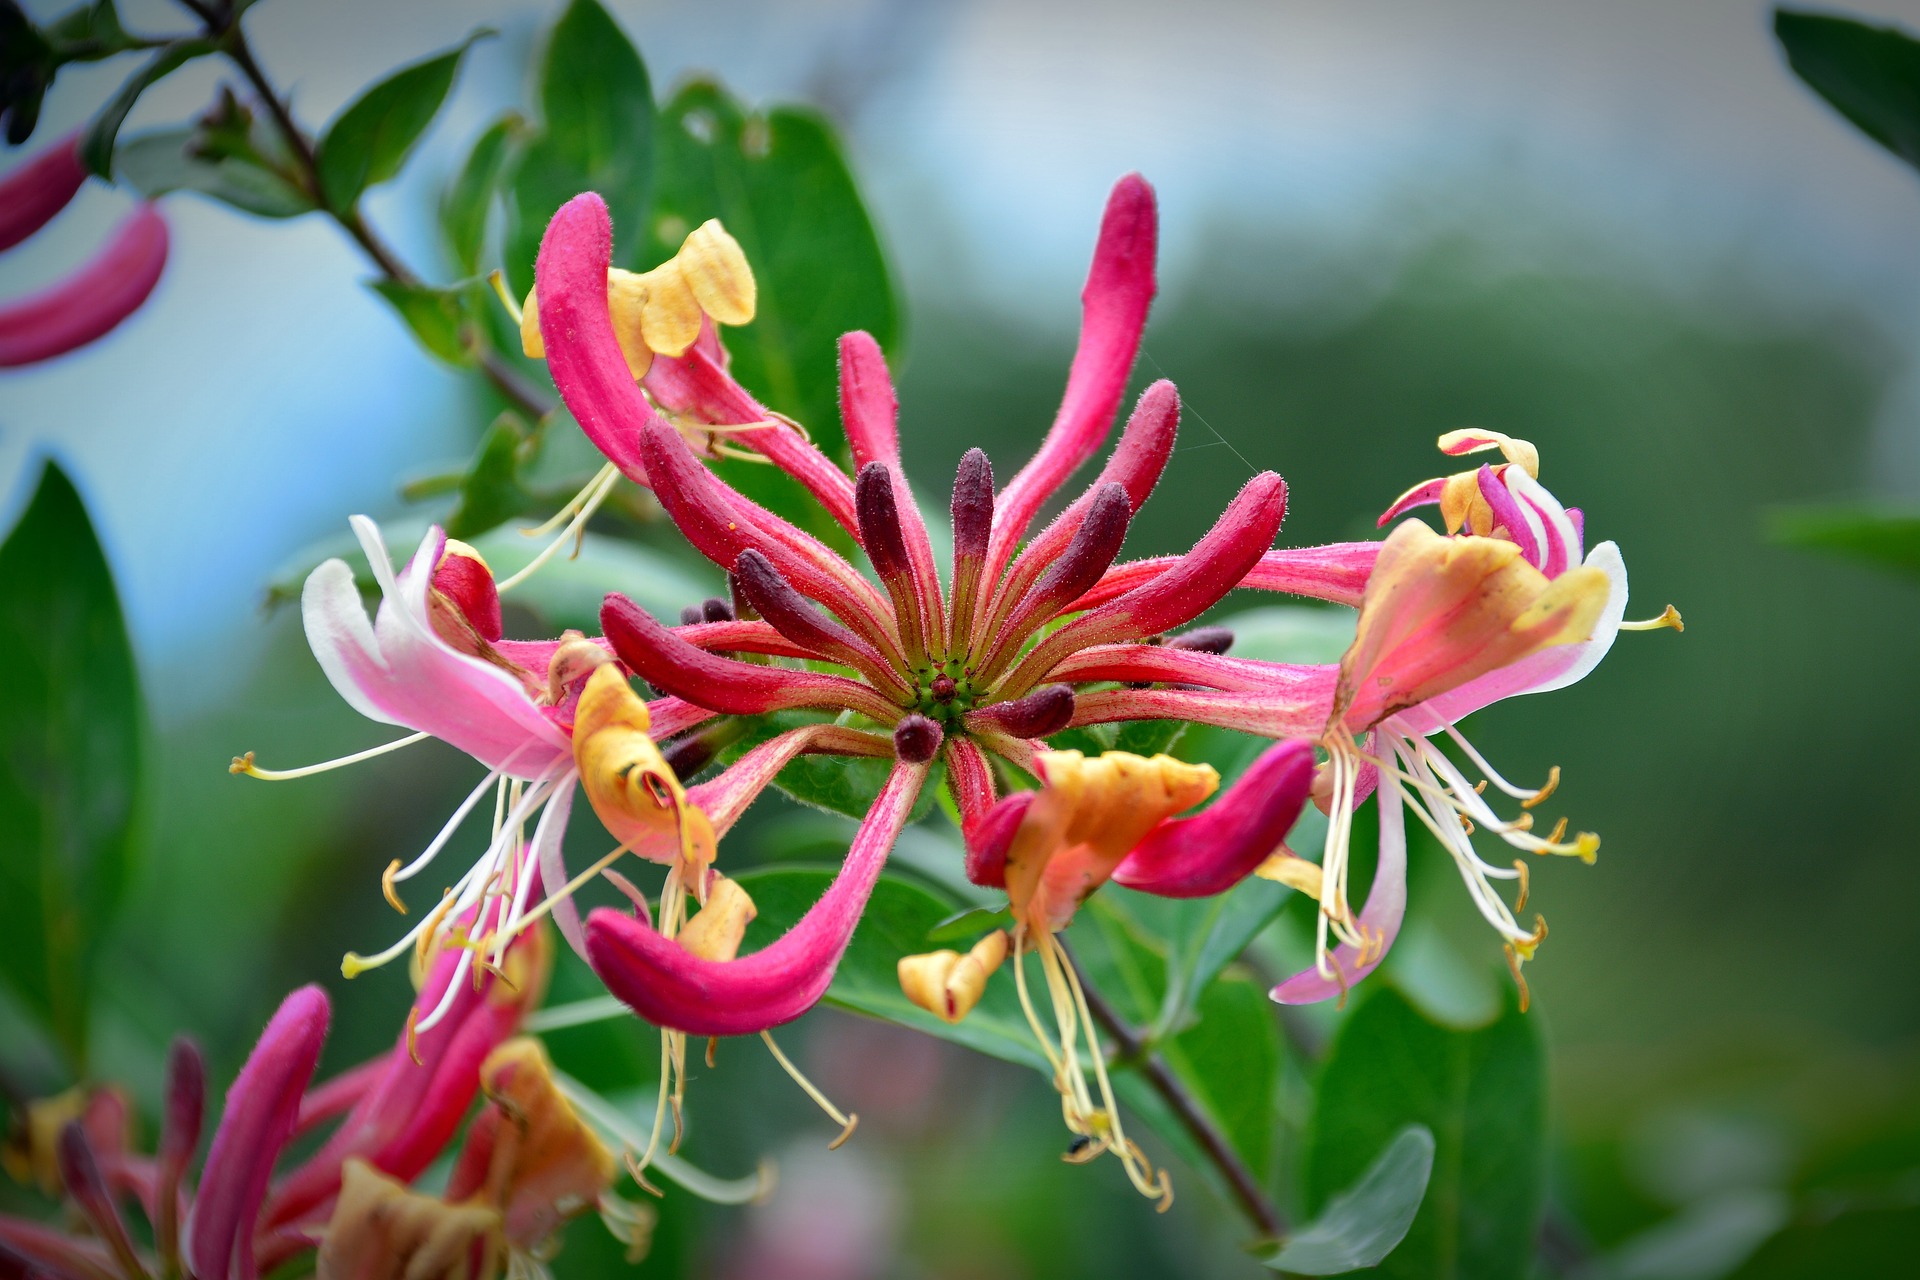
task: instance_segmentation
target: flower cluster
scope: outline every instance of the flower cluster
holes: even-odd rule
[[[600,1136],[575,1112],[538,1042],[517,1033],[544,988],[549,955],[544,935],[532,931],[509,948],[499,971],[463,981],[451,952],[432,960],[406,1028],[389,1052],[316,1085],[313,1080],[330,1020],[330,1003],[319,987],[302,987],[284,1000],[230,1088],[197,1183],[189,1175],[202,1130],[206,1083],[202,1057],[190,1041],[179,1041],[170,1056],[158,1149],[150,1156],[132,1150],[132,1107],[117,1088],[80,1089],[33,1105],[7,1156],[10,1171],[71,1205],[72,1232],[0,1215],[0,1273],[71,1280],[186,1275],[198,1280],[247,1280],[309,1254],[319,1277],[419,1275],[489,1280],[502,1272],[536,1274],[566,1220],[594,1208],[631,1250],[645,1250],[653,1213],[611,1194],[617,1163]],[[412,1185],[444,1155],[452,1158],[451,1176],[437,1195]],[[151,1225],[151,1247],[140,1244],[121,1211],[128,1199],[138,1204]],[[311,1155],[282,1170],[287,1150],[332,1125],[333,1130]],[[421,1011],[444,1002],[449,1011],[436,1029],[416,1031]],[[477,1095],[484,1103],[457,1146],[455,1140]]]
[[[1288,491],[1276,473],[1254,475],[1187,554],[1121,560],[1126,533],[1173,451],[1181,405],[1164,380],[1142,393],[1097,477],[1036,533],[1035,519],[1112,430],[1155,290],[1156,211],[1152,189],[1131,175],[1109,197],[1084,292],[1082,330],[1059,412],[1034,456],[1003,485],[980,449],[963,457],[950,492],[952,560],[944,566],[900,463],[896,399],[878,343],[861,332],[840,341],[840,406],[854,467],[849,473],[732,378],[716,324],[751,318],[753,291],[744,258],[717,223],[697,229],[675,260],[639,277],[612,269],[612,226],[598,195],[576,197],[549,224],[523,319],[529,353],[543,353],[566,407],[610,464],[569,511],[578,523],[619,476],[649,488],[688,542],[727,574],[731,594],[665,622],[617,593],[604,602],[601,636],[518,642],[502,635],[498,584],[476,553],[434,530],[397,573],[370,522],[354,521],[384,596],[371,626],[343,561],[321,566],[302,601],[314,652],[341,695],[369,717],[452,743],[491,770],[426,851],[385,875],[389,897],[443,851],[472,808],[495,793],[494,837],[440,904],[385,954],[348,960],[348,971],[451,941],[459,974],[488,970],[546,913],[620,1001],[663,1030],[661,1098],[643,1169],[683,1088],[686,1036],[762,1035],[810,1009],[827,989],[892,847],[929,783],[945,786],[962,821],[969,879],[1007,894],[1013,924],[969,949],[900,957],[902,989],[939,1018],[963,1018],[1010,955],[1013,978],[1084,1158],[1112,1150],[1142,1193],[1167,1201],[1167,1181],[1124,1134],[1073,960],[1059,940],[1082,902],[1108,880],[1170,898],[1219,894],[1257,873],[1306,891],[1320,903],[1316,962],[1273,991],[1286,1003],[1337,997],[1377,966],[1398,929],[1405,901],[1405,812],[1410,809],[1446,848],[1518,972],[1546,932],[1517,923],[1528,889],[1526,862],[1497,866],[1475,851],[1477,827],[1519,851],[1593,858],[1596,837],[1532,831],[1532,811],[1553,788],[1510,785],[1458,732],[1460,718],[1501,698],[1566,686],[1594,668],[1625,624],[1626,572],[1612,542],[1583,551],[1584,519],[1541,487],[1532,446],[1491,432],[1443,436],[1448,455],[1498,448],[1506,461],[1415,487],[1380,519],[1438,502],[1446,533],[1408,519],[1378,541],[1276,549]],[[721,840],[746,807],[802,753],[887,760],[891,767],[826,894],[777,942],[739,955],[753,901],[717,868]],[[1235,588],[1279,592],[1356,609],[1356,639],[1339,664],[1300,665],[1235,658],[1222,628],[1187,629]],[[1094,758],[1048,745],[1062,731],[1139,719],[1218,725],[1273,740],[1252,766],[1226,789],[1209,766],[1110,751]],[[820,539],[729,486],[706,462],[721,437],[789,472],[866,557],[871,577]],[[618,844],[607,857],[570,879],[559,839],[578,789]],[[1370,893],[1357,912],[1350,896],[1352,814],[1377,790],[1381,841]],[[691,786],[734,720],[785,712],[802,719]],[[1298,857],[1284,839],[1310,798],[1332,815],[1319,863]],[[625,889],[634,907],[579,916],[569,894],[595,873]],[[613,867],[628,852],[668,868],[657,909]],[[1029,954],[1046,982],[1045,1019],[1027,988]],[[1481,793],[1489,782],[1521,806],[1502,819]],[[447,1006],[423,1007],[422,1031],[449,1016]],[[492,928],[450,928],[479,911]]]

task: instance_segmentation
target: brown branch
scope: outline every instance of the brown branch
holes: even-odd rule
[[[1131,1062],[1172,1111],[1226,1183],[1234,1199],[1264,1240],[1277,1240],[1285,1234],[1285,1221],[1270,1203],[1258,1181],[1159,1054],[1151,1048],[1139,1032],[1126,1023],[1091,984],[1084,970],[1070,953],[1089,1010],[1118,1048],[1115,1057]]]
[[[316,206],[335,221],[354,240],[379,271],[391,282],[416,286],[420,279],[372,229],[355,203],[343,209],[335,206],[325,191],[320,176],[317,153],[256,60],[236,17],[217,18],[195,3],[193,7],[207,19],[209,36],[222,41],[225,52],[262,100],[299,166],[299,177]],[[503,397],[528,416],[539,418],[555,410],[553,402],[494,350],[483,349],[475,353],[481,372]]]

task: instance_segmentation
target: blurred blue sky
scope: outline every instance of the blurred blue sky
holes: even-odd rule
[[[1260,264],[1250,280],[1264,304],[1315,327],[1356,315],[1393,275],[1403,255],[1449,230],[1497,221],[1509,270],[1564,251],[1570,226],[1595,248],[1588,269],[1686,293],[1727,277],[1809,323],[1864,313],[1898,351],[1920,343],[1920,180],[1813,99],[1783,67],[1761,3],[1227,2],[1064,4],[823,0],[819,3],[612,4],[646,55],[660,90],[694,70],[713,71],[748,98],[815,100],[838,117],[905,278],[907,305],[935,295],[979,297],[1048,330],[1068,327],[1100,200],[1116,174],[1138,168],[1159,187],[1165,224],[1163,290],[1174,291],[1240,227],[1311,247],[1298,261]],[[254,645],[240,642],[270,570],[357,511],[396,511],[395,478],[467,452],[473,427],[451,377],[424,358],[360,281],[363,265],[342,237],[316,219],[267,224],[182,195],[167,200],[175,251],[153,304],[99,347],[38,369],[0,375],[0,520],[21,500],[28,459],[48,450],[70,465],[102,524],[162,718],[187,712],[234,679]],[[478,47],[452,104],[404,181],[369,201],[370,216],[412,261],[434,270],[428,197],[486,119],[522,96],[521,67],[549,5],[486,0],[268,0],[248,20],[260,53],[308,123],[319,124],[373,77],[491,23],[502,37]],[[31,243],[0,260],[0,296],[35,288],[80,262],[126,207],[125,197],[100,187]],[[1920,495],[1920,379],[1909,369],[1885,406],[1861,487]],[[76,127],[129,69],[113,62],[62,78],[35,144]],[[133,125],[178,120],[206,102],[219,73],[211,64],[178,75],[143,100]],[[1254,465],[1287,468],[1256,423],[1222,424]],[[179,27],[169,5],[128,1],[122,11],[137,29]],[[1907,0],[1872,12],[1920,26],[1920,5]]]

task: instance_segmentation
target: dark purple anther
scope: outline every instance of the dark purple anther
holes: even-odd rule
[[[707,623],[730,622],[735,620],[734,609],[728,600],[718,597],[709,597],[700,605],[701,619]]]

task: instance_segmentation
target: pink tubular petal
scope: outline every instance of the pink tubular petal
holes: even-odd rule
[[[633,380],[614,333],[607,295],[607,271],[611,264],[612,228],[607,206],[598,194],[584,192],[559,208],[544,234],[536,264],[539,321],[549,370],[564,402],[590,441],[630,479],[645,486],[649,479],[638,453],[639,429],[657,416]]]
[[[1379,845],[1378,860],[1368,898],[1356,921],[1363,933],[1379,938],[1364,965],[1357,948],[1343,944],[1329,958],[1336,976],[1325,977],[1313,966],[1283,981],[1270,992],[1272,1000],[1285,1004],[1307,1004],[1342,995],[1371,973],[1385,957],[1401,926],[1406,906],[1406,847],[1402,801],[1397,786],[1379,790]]]
[[[793,643],[764,621],[736,621],[690,624],[674,628],[674,632],[689,643],[709,652],[745,652],[767,655],[801,658],[812,658],[817,656],[813,651]]]
[[[983,887],[999,888],[1005,886],[1005,863],[1014,838],[1037,793],[1023,790],[1009,796],[969,820],[963,830],[967,853],[965,868],[969,881]]]
[[[1077,513],[1072,539],[1052,553],[1044,570],[1010,609],[1000,607],[976,642],[975,650],[985,652],[973,671],[976,682],[987,686],[1018,654],[1021,646],[1036,628],[1094,585],[1109,567],[1124,542],[1132,514],[1128,493],[1118,483],[1101,484],[1093,499]]]
[[[430,576],[444,542],[444,533],[432,528],[410,564],[396,577],[377,529],[361,516],[352,521],[384,594],[374,625],[369,626],[351,569],[341,560],[326,561],[309,576],[302,593],[302,620],[317,661],[343,699],[369,718],[430,733],[489,765],[522,778],[534,778],[572,760],[569,738],[533,702],[522,680],[500,667],[453,649],[433,630],[429,610]]]
[[[894,750],[888,738],[836,725],[820,724],[789,730],[752,749],[712,779],[687,788],[689,802],[707,814],[717,836],[724,836],[785,766],[802,754],[830,754],[891,759]]]
[[[64,1232],[37,1222],[0,1214],[0,1277],[12,1280],[17,1276],[22,1280],[110,1280],[118,1274],[116,1260],[106,1248],[90,1240],[75,1239]]]
[[[671,697],[664,697],[647,703],[650,719],[650,735],[657,740],[663,740],[712,719],[716,713],[708,709]]]
[[[789,585],[772,563],[758,551],[750,548],[740,553],[732,569],[742,595],[768,623],[796,645],[809,651],[807,656],[830,660],[859,670],[875,687],[903,702],[912,700],[908,684],[874,648],[837,621],[825,614]]]
[[[1476,474],[1476,483],[1482,497],[1492,511],[1495,528],[1504,530],[1519,547],[1524,558],[1536,567],[1540,567],[1543,557],[1537,530],[1537,517],[1525,511],[1492,467],[1483,464]]]
[[[1314,763],[1313,745],[1307,739],[1288,739],[1268,748],[1233,786],[1197,815],[1160,823],[1117,867],[1112,878],[1124,886],[1161,896],[1179,898],[1209,896],[1224,892],[1245,878],[1278,848],[1298,817],[1311,789]]]
[[[856,470],[877,460],[898,471],[900,464],[896,394],[879,343],[865,331],[853,331],[842,336],[839,343],[839,407]]]
[[[253,1247],[253,1225],[265,1198],[271,1172],[297,1121],[301,1096],[313,1074],[328,1027],[331,1007],[322,988],[308,985],[289,995],[269,1022],[258,1043],[229,1090],[219,1125],[212,1142],[187,1228],[186,1256],[196,1280],[253,1280],[257,1273]]]
[[[992,772],[984,755],[977,745],[964,738],[956,738],[949,743],[947,753],[947,781],[964,825],[986,811],[995,802],[995,787]]]
[[[1117,484],[1126,492],[1132,515],[1140,510],[1164,470],[1176,438],[1179,415],[1179,398],[1172,383],[1163,379],[1151,385],[1140,398],[1107,465],[1086,492],[1048,525],[1016,558],[998,591],[990,622],[983,622],[980,639],[999,634],[1001,622],[1014,606],[1029,598],[1032,586],[1060,556],[1079,531],[1099,494],[1110,484]]]
[[[1239,584],[1240,588],[1275,591],[1357,608],[1378,554],[1379,541],[1330,544],[1316,547],[1267,550]],[[1117,565],[1104,575],[1101,582],[1062,612],[1080,612],[1098,607],[1155,578],[1181,562],[1182,557],[1168,555]]]
[[[801,707],[848,708],[891,725],[902,712],[862,683],[840,676],[757,665],[709,654],[687,643],[626,597],[616,593],[607,597],[602,609],[602,626],[617,655],[634,671],[660,691],[724,714],[755,714]]]
[[[756,424],[751,430],[728,432],[727,441],[755,449],[801,483],[844,528],[858,537],[853,524],[852,487],[847,475],[790,423],[774,416],[733,379],[715,356],[698,344],[679,357],[657,356],[642,383],[662,407],[690,421],[721,426]],[[711,322],[704,322],[703,334],[712,332]]]
[[[1250,480],[1203,538],[1175,566],[1124,595],[1065,625],[1031,650],[1009,674],[1002,690],[1015,697],[1049,674],[1053,666],[1069,654],[1091,645],[1134,639],[1170,630],[1193,620],[1238,585],[1271,546],[1285,512],[1286,486],[1277,473],[1265,472]]]
[[[1060,680],[1078,682],[1109,681],[1193,684],[1223,691],[1267,694],[1282,700],[1309,702],[1330,695],[1337,673],[1336,664],[1292,664],[1230,657],[1169,645],[1098,645],[1072,654],[1056,667],[1053,675]]]
[[[781,938],[763,950],[727,962],[699,959],[634,917],[606,909],[593,911],[588,922],[589,954],[595,970],[612,993],[649,1022],[695,1035],[751,1034],[788,1022],[810,1009],[826,991],[888,855],[925,781],[928,766],[897,764],[864,821],[841,870],[822,898]]]
[[[655,481],[656,494],[672,519],[696,550],[729,572],[743,550],[753,548],[766,556],[792,586],[827,608],[890,659],[897,659],[900,651],[891,624],[891,611],[876,588],[829,548],[730,489],[697,460],[673,429],[656,420],[640,432],[640,453]]]
[[[58,214],[72,199],[88,176],[79,154],[81,133],[75,132],[0,179],[0,252],[24,241]]]
[[[146,300],[161,277],[168,254],[169,236],[165,221],[151,205],[142,205],[120,225],[103,251],[91,263],[45,291],[0,308],[0,367],[17,367],[51,359],[98,340],[134,313]]]
[[[1032,460],[1011,480],[999,497],[985,579],[995,581],[1035,514],[1065,479],[1097,448],[1110,426],[1134,360],[1155,290],[1154,267],[1157,244],[1157,216],[1153,190],[1138,174],[1128,174],[1115,185],[1108,200],[1082,300],[1083,313],[1080,339],[1062,403],[1052,426]]]
[[[342,1165],[349,1157],[361,1157],[382,1173],[410,1182],[435,1162],[452,1138],[479,1089],[479,1067],[488,1055],[518,1031],[521,1019],[541,992],[516,990],[489,973],[472,982],[461,966],[464,951],[448,947],[436,955],[413,1005],[415,1016],[436,1008],[452,983],[459,984],[448,1011],[435,1026],[414,1036],[404,1029],[391,1049],[377,1061],[381,1068],[332,1137],[310,1158],[279,1182],[261,1220],[261,1240],[274,1239],[276,1250],[285,1250],[284,1229],[323,1220],[338,1192]],[[504,898],[487,899],[485,923],[490,926],[509,905]],[[528,933],[511,942],[509,950],[546,944],[537,934]],[[461,920],[476,937],[487,931],[474,925],[479,913],[469,908]],[[522,864],[521,874],[537,874],[530,864]]]
[[[1289,696],[1264,693],[1211,692],[1180,690],[1105,690],[1077,694],[1073,727],[1127,720],[1176,719],[1218,726],[1274,738],[1317,736],[1324,730],[1330,714],[1337,673],[1331,666],[1323,684],[1318,680],[1304,682],[1299,694]]]

